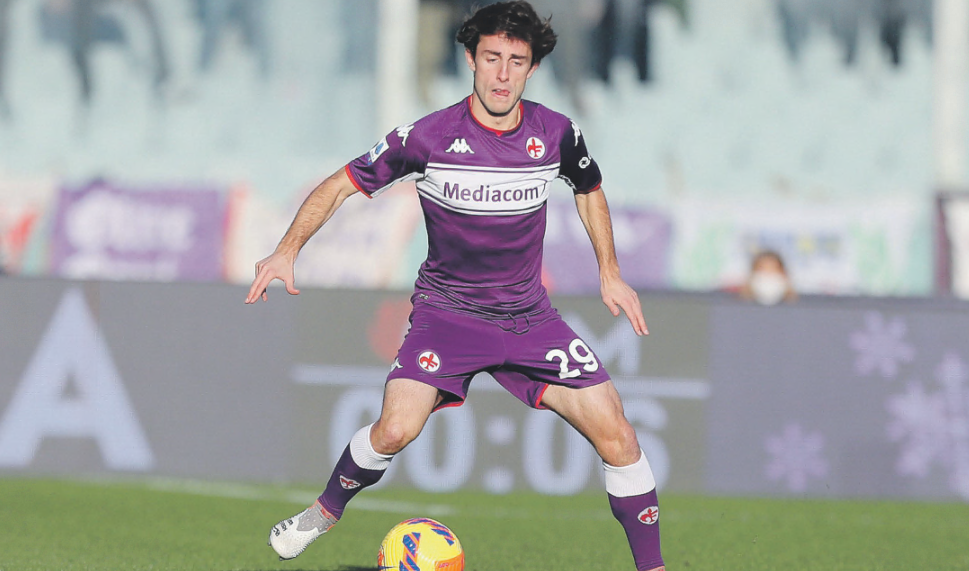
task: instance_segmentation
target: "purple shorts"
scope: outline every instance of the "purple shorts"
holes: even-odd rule
[[[435,409],[462,404],[466,398],[471,379],[478,373],[486,372],[515,397],[531,407],[542,408],[541,399],[549,384],[578,388],[596,385],[609,380],[609,375],[595,354],[554,309],[525,317],[496,319],[460,314],[417,301],[410,315],[410,327],[387,379],[408,378],[440,389],[443,400]]]

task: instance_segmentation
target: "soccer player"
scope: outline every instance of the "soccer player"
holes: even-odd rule
[[[259,262],[245,303],[267,300],[267,285],[279,278],[289,294],[296,294],[293,266],[299,250],[350,195],[360,192],[372,199],[400,180],[415,180],[427,227],[428,255],[418,272],[409,329],[386,381],[380,418],[353,435],[317,503],[272,527],[268,541],[282,559],[292,559],[339,521],[350,499],[379,480],[396,454],[417,437],[433,410],[463,404],[471,379],[480,372],[490,373],[506,390],[531,407],[553,410],[586,437],[602,459],[611,510],[625,530],[638,571],[662,569],[655,480],[633,428],[625,417],[619,395],[599,359],[553,309],[540,279],[548,193],[554,178],[562,178],[570,187],[598,260],[602,300],[615,317],[623,310],[637,335],[648,334],[637,293],[621,278],[599,168],[588,152],[581,130],[568,118],[522,97],[525,85],[557,42],[552,28],[526,1],[511,1],[485,6],[464,22],[455,39],[465,47],[467,64],[473,73],[473,91],[467,99],[391,131],[370,150],[322,182],[304,202],[273,254]]]

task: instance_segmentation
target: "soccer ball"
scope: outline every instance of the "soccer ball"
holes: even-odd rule
[[[377,564],[379,570],[408,571],[464,571],[464,552],[458,539],[450,529],[436,520],[425,518],[414,518],[402,522],[391,529],[382,542],[378,553]]]

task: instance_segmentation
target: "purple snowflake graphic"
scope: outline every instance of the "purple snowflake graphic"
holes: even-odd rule
[[[780,435],[767,437],[765,448],[772,458],[765,469],[766,477],[772,481],[783,480],[789,490],[795,492],[805,492],[810,478],[822,478],[828,474],[828,463],[823,454],[825,445],[823,436],[818,432],[806,433],[798,423],[791,423],[786,426]]]
[[[900,453],[895,467],[900,475],[924,478],[930,473],[933,466],[939,466],[949,471],[950,488],[964,498],[969,499],[969,368],[959,355],[948,352],[936,369],[934,374],[940,388],[932,393],[920,382],[908,383],[905,393],[891,397],[885,405],[892,418],[886,428],[889,439],[900,444]]]
[[[915,349],[905,341],[908,327],[900,317],[887,321],[880,313],[872,312],[865,316],[865,329],[851,334],[850,344],[856,353],[855,372],[860,376],[865,376],[877,371],[883,378],[890,379],[898,375],[900,364],[912,362],[915,357]]]
[[[887,428],[889,440],[904,443],[896,467],[899,474],[908,476],[925,477],[929,472],[934,459],[942,454],[944,447],[944,437],[946,430],[944,414],[945,406],[943,398],[938,394],[928,394],[921,383],[909,383],[904,394],[891,397],[888,401],[886,407],[892,418]]]

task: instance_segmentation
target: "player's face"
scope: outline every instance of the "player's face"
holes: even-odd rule
[[[480,36],[476,54],[466,51],[467,62],[474,75],[474,90],[472,100],[472,108],[477,119],[489,126],[497,128],[511,128],[517,120],[517,106],[522,96],[527,81],[539,66],[532,63],[532,52],[529,44],[523,41],[509,38],[505,35]]]

